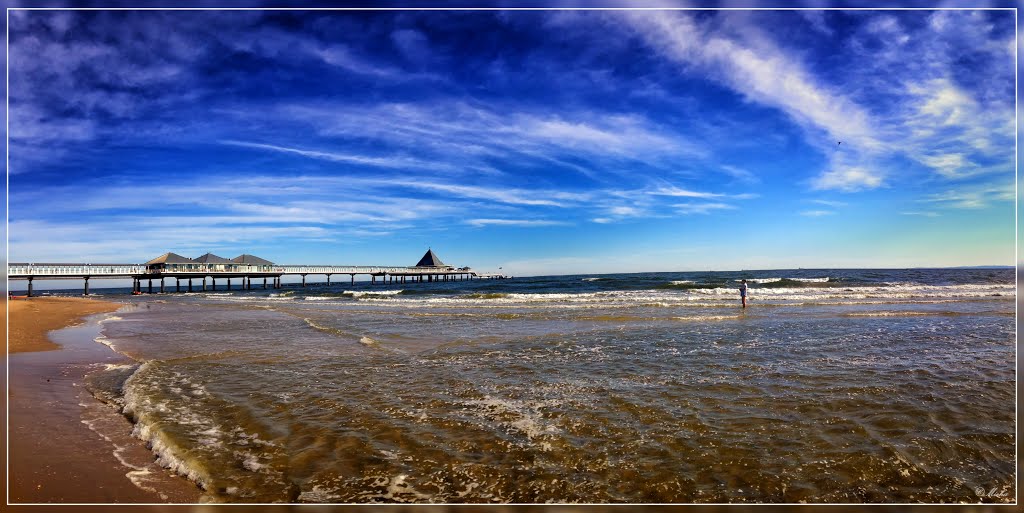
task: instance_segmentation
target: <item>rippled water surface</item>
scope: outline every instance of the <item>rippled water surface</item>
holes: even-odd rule
[[[119,321],[106,323],[103,341],[141,363],[92,376],[93,391],[135,419],[135,434],[151,443],[162,462],[201,484],[208,500],[234,502],[407,502],[1003,502],[1014,498],[1014,270],[994,270],[819,270],[584,276],[377,286],[364,284],[270,290],[148,296]],[[740,309],[736,289],[740,278],[752,279],[750,308]]]

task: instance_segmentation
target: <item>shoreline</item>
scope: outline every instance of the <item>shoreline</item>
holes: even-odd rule
[[[88,315],[113,312],[121,308],[122,304],[93,299],[66,297],[35,297],[29,299],[7,300],[7,310],[4,315],[9,315],[7,350],[8,354],[59,350],[61,346],[53,342],[48,333],[83,323]]]
[[[132,435],[133,424],[117,410],[92,395],[84,386],[86,375],[110,365],[135,364],[132,360],[97,342],[105,321],[115,312],[133,308],[132,304],[90,299],[59,297],[9,301],[8,336],[8,413],[9,461],[8,491],[11,504],[59,503],[121,503],[132,504],[177,503],[195,504],[199,501],[200,491],[194,484],[155,463],[155,456],[143,442]]]

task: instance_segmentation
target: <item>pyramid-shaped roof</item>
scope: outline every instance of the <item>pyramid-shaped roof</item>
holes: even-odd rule
[[[147,262],[145,265],[165,264],[192,263],[192,259],[170,252],[169,252]]]
[[[216,264],[233,263],[232,261],[222,257],[215,255],[211,253],[207,253],[203,255],[194,259],[195,262],[202,263],[212,263]]]
[[[429,249],[416,265],[416,267],[442,267],[446,265],[439,258],[431,249]]]
[[[273,263],[264,259],[248,254],[243,254],[232,259],[232,262],[244,264],[261,265],[273,265]]]

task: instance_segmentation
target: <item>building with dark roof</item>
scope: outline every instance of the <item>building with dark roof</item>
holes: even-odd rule
[[[451,266],[449,266],[443,263],[437,255],[430,249],[428,250],[416,265],[415,267],[447,268]]]
[[[148,271],[194,271],[200,269],[197,263],[192,259],[170,252],[168,252],[145,263]]]
[[[267,260],[248,254],[242,254],[232,259],[231,261],[239,265],[239,268],[244,271],[249,271],[262,272],[271,271],[274,264]]]

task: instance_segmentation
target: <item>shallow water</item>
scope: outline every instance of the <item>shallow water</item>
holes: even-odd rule
[[[106,324],[103,342],[141,363],[92,376],[92,391],[136,420],[135,435],[151,443],[161,462],[203,485],[207,500],[233,502],[782,502],[1004,502],[1014,498],[1014,270],[810,270],[552,277],[508,280],[372,286],[365,284],[144,297],[144,307]],[[739,308],[737,279],[751,279],[750,308]]]

